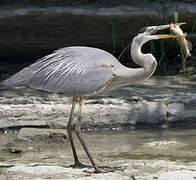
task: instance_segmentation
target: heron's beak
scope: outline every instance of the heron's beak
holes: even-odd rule
[[[181,35],[167,34],[156,34],[158,35],[153,35],[156,39],[171,38],[185,37],[186,35],[187,34]],[[171,26],[171,24],[167,24],[169,25],[161,25],[156,27],[155,32],[155,33],[161,30],[169,29]],[[179,26],[187,23],[184,22],[180,22],[182,23],[176,23],[174,24]]]
[[[185,37],[186,37],[186,34],[180,35],[166,34],[160,34],[158,35],[153,35],[156,36],[157,39],[172,38]]]
[[[167,24],[169,25],[163,25],[157,26],[156,31],[158,31],[168,29],[171,27],[171,24]],[[180,23],[176,23],[174,24],[179,26],[185,24],[186,24],[186,22],[182,22]]]

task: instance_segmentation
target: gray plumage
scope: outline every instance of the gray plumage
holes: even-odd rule
[[[3,81],[3,85],[8,87],[13,86],[27,86],[34,89],[41,90],[49,92],[62,93],[68,96],[88,96],[97,94],[105,91],[111,89],[121,86],[133,83],[145,77],[145,73],[143,68],[134,69],[125,67],[111,54],[103,50],[97,48],[77,46],[72,47],[68,47],[60,49],[49,55],[42,58],[33,64],[25,68],[17,73],[7,80]]]
[[[28,67],[25,68],[8,79],[2,83],[6,86],[19,86],[23,85],[34,89],[48,91],[48,92],[63,93],[68,96],[72,96],[85,95],[95,93],[103,88],[106,84],[113,76],[112,70],[112,66],[116,66],[120,64],[113,55],[110,54],[103,50],[95,48],[87,47],[82,47],[76,46],[74,47],[69,47],[60,49],[49,55],[44,57]],[[107,62],[108,66],[103,63]]]

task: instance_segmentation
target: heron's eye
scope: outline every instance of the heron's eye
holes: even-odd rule
[[[151,29],[146,29],[146,32],[151,32]]]

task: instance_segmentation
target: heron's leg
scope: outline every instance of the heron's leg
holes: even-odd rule
[[[82,108],[85,103],[85,99],[84,97],[80,97],[79,104],[79,113],[77,118],[77,122],[75,132],[76,130],[76,134],[78,137],[80,142],[88,157],[91,162],[91,163],[94,168],[96,173],[98,173],[102,172],[98,167],[95,162],[85,143],[83,137],[81,135],[81,131],[82,115]]]
[[[69,140],[71,145],[74,158],[74,166],[79,166],[81,164],[78,159],[75,146],[74,143],[72,135],[72,123],[73,117],[75,106],[77,102],[78,97],[73,97],[72,106],[70,115],[69,120],[67,126],[67,131]]]

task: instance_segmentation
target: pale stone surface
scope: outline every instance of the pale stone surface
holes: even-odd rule
[[[184,169],[186,170],[179,170],[168,172],[166,172],[160,175],[161,176],[157,179],[162,180],[180,180],[178,179],[185,180],[195,180],[196,178],[196,172],[192,170],[188,170]]]
[[[124,168],[121,170],[117,170],[113,172],[97,174],[92,173],[93,171],[87,168],[83,169],[74,169],[69,167],[65,167],[56,165],[38,164],[40,165],[34,164],[25,164],[27,165],[19,164],[15,164],[15,166],[7,169],[7,174],[2,177],[6,177],[18,179],[20,178],[23,179],[27,178],[32,179],[48,179],[52,178],[53,179],[84,180],[92,180],[97,179],[111,180],[109,179],[118,180],[132,180],[136,179],[143,180],[150,180],[154,179],[163,180],[194,180],[196,177],[195,166],[183,165],[179,165],[175,163],[167,161],[154,160],[138,161],[117,161],[112,164],[117,164]]]
[[[179,116],[183,114],[184,113],[184,109],[185,109],[184,105],[179,103],[171,103],[173,104],[169,104],[168,107],[168,113],[172,114],[173,115]]]
[[[133,125],[138,122],[155,124],[160,122],[164,120],[166,116],[166,105],[162,103],[152,102],[145,102],[145,101],[137,103],[125,103],[116,105],[116,98],[114,104],[86,104],[84,111],[84,122],[85,126],[96,126],[122,124],[128,124]],[[31,126],[48,126],[58,128],[65,128],[67,123],[71,107],[70,105],[64,104],[43,104],[45,105],[39,104],[13,105],[6,105],[2,104],[0,108],[0,120],[3,122],[0,124],[0,128],[16,127]]]
[[[134,85],[123,87],[114,91],[109,92],[98,97],[87,100],[84,109],[84,115],[83,126],[87,129],[125,127],[131,128],[140,127],[167,127],[171,124],[175,126],[179,125],[185,127],[192,127],[196,122],[196,96],[195,89],[196,85],[194,79],[179,76],[175,77],[162,77],[152,78],[146,81]],[[19,127],[41,127],[62,128],[66,128],[67,122],[69,117],[71,106],[71,99],[62,95],[52,94],[32,90],[24,87],[7,89],[1,86],[0,97],[0,128]]]

